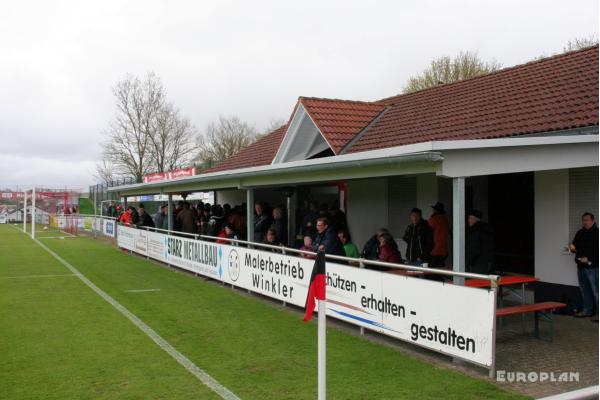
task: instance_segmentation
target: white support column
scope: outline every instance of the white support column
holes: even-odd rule
[[[26,232],[26,228],[27,210],[27,190],[25,190],[24,193],[24,202],[22,214],[21,213],[23,220],[23,231]]]
[[[168,194],[168,202],[167,207],[168,213],[167,211],[168,225],[168,230],[171,231],[173,230],[173,196],[172,194]]]
[[[254,242],[254,189],[246,189],[247,216],[247,241]]]
[[[453,230],[452,234],[453,242],[453,270],[457,272],[465,272],[465,223],[465,177],[458,177],[453,179],[452,183],[453,191]],[[454,277],[454,283],[460,285],[464,285],[464,278],[458,277]]]
[[[31,232],[32,238],[36,239],[35,238],[35,219],[36,195],[36,191],[35,187],[33,187],[32,194],[32,209],[31,213],[32,217],[32,234]]]

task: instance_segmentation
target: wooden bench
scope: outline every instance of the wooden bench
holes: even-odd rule
[[[539,316],[551,323],[551,330],[550,341],[553,341],[554,337],[554,322],[552,314],[554,310],[566,307],[566,304],[558,302],[541,302],[539,303],[529,304],[514,306],[504,307],[496,310],[496,316],[501,317],[513,315],[520,315],[528,313],[535,313],[535,336],[539,338]]]

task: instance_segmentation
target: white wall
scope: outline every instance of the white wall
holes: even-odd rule
[[[535,268],[535,276],[539,277],[540,281],[568,285],[577,285],[577,270],[571,254],[564,254],[564,249],[572,238],[569,238],[569,171],[565,169],[552,171],[541,171],[535,172],[534,183],[535,227],[535,248],[534,252]]]
[[[423,217],[426,219],[431,215],[433,211],[431,207],[434,204],[439,201],[438,194],[438,189],[437,176],[434,174],[422,174],[416,176],[417,190],[417,203],[415,206],[421,209],[423,213]]]
[[[216,191],[216,203],[223,205],[225,204],[229,204],[232,206],[239,205],[246,202],[246,190],[223,190],[221,191]]]
[[[361,250],[367,240],[381,228],[387,225],[388,208],[387,183],[387,179],[371,179],[367,180],[347,181],[348,191],[348,205],[347,220],[352,238],[354,242]]]

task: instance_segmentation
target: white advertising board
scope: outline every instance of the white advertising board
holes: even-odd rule
[[[0,216],[0,224],[6,224],[8,219],[7,216],[7,214],[3,213],[1,213]]]
[[[332,317],[382,333],[420,346],[489,367],[493,360],[493,335],[495,312],[495,298],[494,291],[449,284],[417,278],[398,275],[327,262],[327,314]],[[118,225],[118,240],[119,246],[172,265],[282,301],[304,307],[314,260],[300,257],[161,234]]]

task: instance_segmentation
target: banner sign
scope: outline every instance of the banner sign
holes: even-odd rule
[[[105,219],[104,221],[103,219],[102,233],[106,236],[113,237],[114,239],[116,231],[115,226],[115,221],[113,220]]]
[[[327,314],[332,317],[436,351],[470,361],[485,366],[491,366],[493,358],[493,334],[495,314],[495,296],[492,290],[472,288],[327,262]],[[300,307],[305,305],[309,282],[314,260],[296,256],[204,241],[178,236],[172,236],[118,225],[118,246],[169,264]]]
[[[180,169],[172,170],[167,172],[163,172],[155,173],[144,175],[143,179],[144,183],[149,183],[180,178],[183,177],[195,176],[195,167],[185,169]]]

